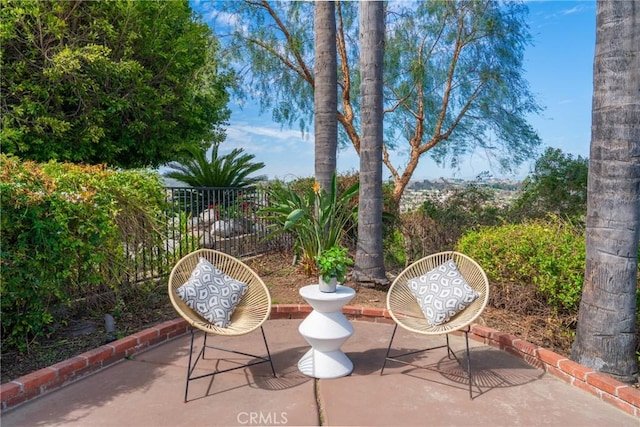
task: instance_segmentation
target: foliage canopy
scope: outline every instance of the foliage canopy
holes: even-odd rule
[[[62,1],[6,0],[0,9],[0,30],[2,81],[2,130],[0,136],[2,152],[37,161],[55,160],[126,167],[157,166],[173,159],[182,148],[222,140],[223,132],[220,127],[229,118],[227,86],[231,83],[230,76],[218,70],[218,45],[207,25],[195,16],[186,1]]]
[[[526,120],[527,115],[540,110],[523,77],[523,52],[530,39],[525,20],[526,6],[515,2],[471,1],[431,1],[427,2],[395,2],[387,4],[384,68],[385,139],[383,149],[383,162],[393,177],[395,187],[393,196],[397,203],[417,167],[421,156],[427,152],[440,163],[458,167],[461,157],[479,149],[488,154],[501,169],[509,170],[532,156],[540,143],[539,137]],[[257,94],[262,108],[271,110],[276,121],[288,125],[298,124],[304,132],[312,119],[314,80],[312,2],[257,2],[247,1],[221,2],[214,5],[236,24],[233,28],[219,28],[218,35],[227,30],[232,33],[225,47],[241,66],[244,94]],[[336,120],[341,124],[340,141],[350,141],[360,154],[360,81],[357,2],[341,2],[336,4],[339,104]],[[392,162],[388,151],[393,148],[408,154],[406,165],[398,166]]]
[[[532,172],[523,182],[522,192],[514,202],[510,214],[522,218],[541,218],[550,214],[583,220],[586,215],[587,203],[587,180],[589,160],[580,156],[574,157],[570,154],[563,153],[560,149],[547,148],[545,152],[538,158]]]

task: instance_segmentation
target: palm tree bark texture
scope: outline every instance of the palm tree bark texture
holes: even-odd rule
[[[315,178],[324,190],[329,191],[333,175],[336,171],[337,131],[338,125],[336,117],[337,105],[337,62],[335,5],[333,1],[317,1],[314,7],[314,30],[315,56],[314,79],[314,110],[315,156]]]
[[[593,103],[592,110],[592,132],[588,179],[586,234],[586,262],[585,279],[579,313],[576,339],[573,346],[571,357],[574,361],[627,383],[635,382],[638,377],[638,362],[636,352],[636,293],[638,285],[638,249],[640,234],[640,5],[633,1],[598,1],[597,8]]]
[[[384,42],[384,2],[360,1],[359,6],[361,57],[360,55],[361,78],[361,117],[362,135],[360,149],[360,180],[358,222],[358,239],[355,264],[353,269],[352,278],[363,286],[387,285],[387,281],[384,269],[384,263],[382,237],[382,165],[383,131],[383,76]]]

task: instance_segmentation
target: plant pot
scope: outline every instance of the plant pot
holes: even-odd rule
[[[337,282],[337,278],[332,276],[330,282],[325,282],[322,276],[319,276],[319,289],[321,292],[325,292],[329,293],[337,291],[336,290]]]

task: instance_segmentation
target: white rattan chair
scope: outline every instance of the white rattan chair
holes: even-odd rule
[[[406,364],[412,364],[401,359],[401,357],[423,352],[439,348],[447,348],[448,357],[460,362],[450,346],[448,334],[458,330],[464,333],[466,345],[467,373],[469,381],[469,393],[472,398],[472,379],[468,335],[470,331],[470,326],[482,313],[488,301],[489,295],[489,282],[483,269],[473,260],[467,256],[458,252],[451,251],[438,253],[425,257],[415,262],[400,273],[393,282],[387,294],[387,309],[391,317],[396,322],[387,351],[381,372],[381,376],[388,361],[393,361]],[[407,283],[412,279],[423,275],[452,258],[460,273],[471,287],[481,295],[463,310],[443,324],[434,327],[428,322],[415,297],[411,292]],[[398,326],[414,333],[425,335],[446,335],[446,344],[439,346],[394,355],[390,355],[392,345]]]
[[[191,327],[191,338],[189,360],[185,393],[185,402],[187,401],[189,382],[198,379],[262,363],[269,362],[274,377],[276,376],[264,331],[261,325],[270,317],[271,307],[271,298],[268,289],[260,277],[249,267],[238,259],[225,253],[209,249],[200,249],[189,254],[179,260],[172,270],[168,283],[168,291],[171,302],[178,314],[186,320]],[[248,290],[237,306],[231,318],[231,326],[224,328],[215,326],[189,307],[176,293],[176,289],[185,283],[198,263],[201,256],[229,276],[248,285]],[[207,335],[232,336],[239,336],[247,334],[260,328],[267,354],[266,356],[258,356],[233,350],[219,348],[207,344]],[[207,348],[238,354],[256,359],[246,364],[222,370],[217,370],[204,374],[194,375],[194,371],[199,361],[204,358],[204,353]],[[204,340],[203,345],[194,362],[193,360],[194,337],[198,330],[204,332]]]

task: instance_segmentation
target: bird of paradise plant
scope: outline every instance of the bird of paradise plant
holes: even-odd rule
[[[312,275],[317,272],[316,257],[323,251],[335,246],[340,246],[343,238],[355,225],[357,220],[357,210],[352,207],[351,203],[359,189],[359,182],[355,183],[340,194],[338,190],[337,177],[334,173],[329,190],[322,189],[316,181],[310,190],[300,193],[293,190],[290,186],[274,185],[268,189],[270,204],[259,211],[259,215],[270,223],[271,232],[268,237],[281,233],[290,232],[294,233],[296,253],[300,255],[302,265],[308,275]]]

